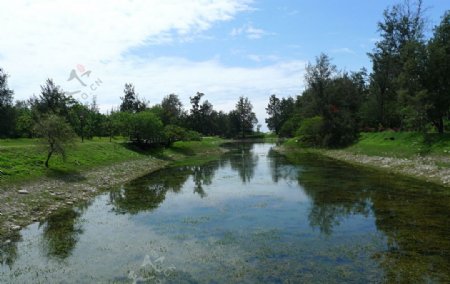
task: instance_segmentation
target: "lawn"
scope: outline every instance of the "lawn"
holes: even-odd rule
[[[219,145],[225,141],[221,139],[213,137],[205,137],[201,141],[181,142],[177,142],[167,149],[162,148],[156,149],[142,150],[128,143],[122,138],[118,138],[110,142],[108,138],[96,138],[89,140],[85,140],[83,143],[79,142],[69,149],[66,162],[59,156],[54,156],[50,161],[50,169],[45,168],[44,163],[46,156],[46,152],[40,140],[36,139],[8,139],[0,140],[0,179],[0,183],[22,181],[44,176],[61,176],[68,174],[75,173],[99,166],[103,166],[130,160],[146,158],[150,156],[167,160],[175,160],[187,157],[190,159],[197,159],[197,154],[213,152],[217,150]]]
[[[441,135],[434,133],[425,134],[416,132],[401,132],[385,131],[387,132],[367,133],[362,133],[358,142],[346,149],[346,150],[357,153],[368,155],[387,156],[403,158],[406,158],[418,155],[423,155],[450,156],[450,133],[448,133]]]

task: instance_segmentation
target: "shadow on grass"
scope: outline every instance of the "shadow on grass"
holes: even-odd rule
[[[81,181],[86,180],[85,176],[79,172],[75,170],[69,170],[53,168],[48,168],[46,174],[47,177],[56,179],[61,180],[67,182],[77,182]]]
[[[172,146],[170,149],[174,152],[177,153],[187,156],[193,156],[195,155],[195,151],[193,149],[181,147]]]
[[[433,147],[443,147],[447,144],[450,144],[450,133],[438,134],[440,133],[427,133],[423,135],[423,148],[420,149],[420,154],[422,155],[429,154],[432,150]]]
[[[126,142],[118,144],[125,148],[129,150],[142,155],[155,157],[162,160],[166,160],[169,161],[173,159],[169,157],[164,153],[164,146],[145,145],[145,144],[141,145],[132,143],[131,143]]]

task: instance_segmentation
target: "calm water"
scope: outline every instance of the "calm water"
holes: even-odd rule
[[[450,195],[448,190],[427,184],[370,171],[364,171],[322,158],[308,155],[290,161],[274,152],[271,144],[236,144],[229,147],[230,151],[218,160],[204,165],[176,167],[159,171],[129,183],[100,196],[88,204],[59,212],[44,222],[33,224],[21,231],[21,239],[0,248],[1,263],[0,283],[155,283],[282,283],[385,282],[420,283],[448,283],[450,279]]]

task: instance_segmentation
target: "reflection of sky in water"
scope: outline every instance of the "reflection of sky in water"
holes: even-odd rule
[[[367,176],[336,164],[326,162],[317,164],[301,163],[293,166],[271,151],[269,144],[254,144],[252,149],[245,147],[231,151],[219,161],[200,166],[164,170],[126,185],[119,191],[101,195],[86,208],[80,209],[81,215],[64,226],[44,224],[34,224],[22,231],[22,241],[17,243],[16,258],[11,267],[2,265],[0,282],[104,282],[113,281],[129,283],[133,280],[146,279],[150,281],[163,280],[175,283],[216,282],[280,282],[284,280],[318,282],[340,282],[352,280],[357,282],[380,281],[387,274],[384,265],[391,265],[390,254],[386,253],[389,247],[397,246],[377,226],[377,219],[372,208],[379,203],[376,195],[370,195],[370,188],[381,189],[373,180],[360,183]],[[177,192],[164,189],[163,183],[173,188],[182,188]],[[145,196],[151,190],[159,190],[157,194]],[[67,239],[75,240],[73,245],[67,245]],[[201,185],[203,196],[196,190]],[[149,201],[155,203],[147,206]]]

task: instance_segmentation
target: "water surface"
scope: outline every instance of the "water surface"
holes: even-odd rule
[[[175,167],[158,171],[99,196],[92,202],[58,212],[43,222],[33,224],[21,231],[21,239],[1,247],[0,282],[5,283],[194,283],[325,283],[342,282],[365,283],[370,282],[441,283],[450,282],[450,226],[448,216],[450,212],[450,196],[447,189],[374,171],[361,170],[317,156],[305,155],[291,160],[274,152],[271,144],[234,144],[229,146],[230,151],[218,160],[203,165]]]

